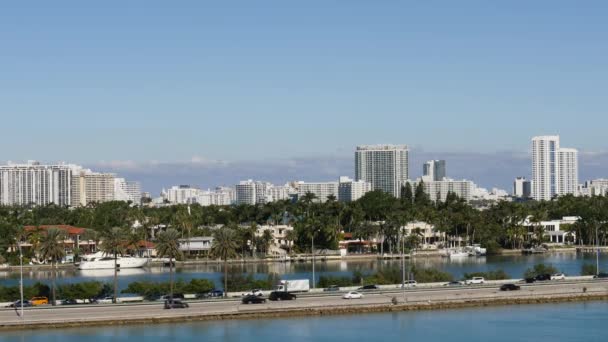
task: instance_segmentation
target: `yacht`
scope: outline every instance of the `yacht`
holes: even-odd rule
[[[114,269],[114,257],[106,254],[102,252],[96,252],[98,253],[83,256],[81,261],[78,267],[81,270]],[[141,268],[147,264],[148,258],[143,258],[127,256],[118,256],[116,262],[117,268],[121,269],[136,268]]]
[[[448,257],[452,259],[453,258],[461,258],[468,257],[469,255],[469,253],[465,251],[458,249],[451,249],[453,250],[448,250],[447,253]]]
[[[469,254],[471,256],[485,256],[487,252],[486,248],[482,248],[479,244],[474,244],[471,246],[466,246],[465,249]]]

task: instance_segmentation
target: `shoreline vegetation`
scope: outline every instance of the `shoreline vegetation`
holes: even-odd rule
[[[239,312],[199,314],[172,317],[126,318],[94,321],[85,319],[71,322],[55,322],[12,324],[0,324],[0,331],[35,329],[46,329],[75,328],[103,326],[141,325],[167,323],[185,323],[201,321],[210,321],[244,319],[264,319],[281,318],[363,314],[395,312],[439,310],[460,309],[467,308],[497,306],[524,305],[595,301],[608,301],[608,294],[581,293],[576,295],[569,294],[565,295],[541,296],[532,298],[502,298],[468,299],[452,301],[440,301],[420,303],[396,303],[340,306],[326,307],[292,308],[280,308],[263,311],[243,311]]]
[[[501,280],[533,278],[540,275],[560,273],[559,269],[550,264],[541,263],[529,268],[521,275],[509,275],[501,269],[497,269],[484,272],[465,273],[459,278],[438,269],[419,267],[412,265],[407,266],[405,272],[414,280],[419,283],[437,283],[455,281],[462,281],[476,277],[482,277],[486,280]],[[369,273],[358,271],[353,272],[352,276],[334,276],[328,275],[320,276],[314,287],[321,288],[327,288],[331,286],[346,287],[353,287],[367,285],[383,285],[402,284],[403,274],[400,267],[392,266]],[[112,296],[114,289],[112,284],[95,281],[86,281],[77,283],[61,284],[56,287],[57,298],[63,300],[87,300]],[[260,278],[252,273],[243,273],[229,272],[226,278],[222,278],[221,283],[227,285],[231,292],[251,291],[251,289],[272,290],[279,282],[282,276],[272,273]],[[155,282],[142,280],[129,283],[125,288],[120,291],[120,295],[136,295],[141,296],[146,300],[154,300],[171,292],[171,282]],[[217,288],[213,281],[203,278],[199,278],[188,281],[178,280],[173,283],[173,293],[191,294],[202,297]],[[41,296],[51,298],[51,287],[47,284],[38,282],[24,287],[25,298],[37,297]],[[6,302],[15,301],[19,296],[19,286],[0,286],[0,302]],[[579,275],[586,276],[595,274],[595,267],[591,264],[583,264]]]

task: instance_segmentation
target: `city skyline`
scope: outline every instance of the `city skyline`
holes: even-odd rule
[[[279,184],[300,180],[310,182],[336,181],[340,176],[354,177],[353,160],[354,146],[348,154],[307,158],[277,159],[250,161],[206,160],[195,156],[190,161],[172,162],[164,162],[156,161],[139,163],[134,161],[119,161],[88,164],[75,161],[61,161],[64,163],[81,164],[85,167],[101,172],[108,172],[140,182],[143,190],[157,196],[162,189],[181,184],[187,184],[203,189],[213,188],[217,186],[233,186],[243,180],[251,179]],[[512,189],[513,179],[521,175],[532,180],[531,158],[531,145],[527,153],[503,152],[492,154],[470,153],[449,153],[429,152],[422,150],[410,150],[409,175],[412,180],[422,176],[423,164],[430,160],[443,159],[448,165],[450,178],[471,180],[481,187],[488,188]],[[579,151],[579,183],[589,180],[603,178],[608,174],[608,153],[599,153]],[[52,164],[57,162],[40,160],[44,164]],[[568,146],[575,146],[569,138]],[[24,159],[13,163],[26,163]]]

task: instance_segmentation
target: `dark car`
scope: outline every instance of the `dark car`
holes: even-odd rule
[[[171,299],[171,295],[167,294],[168,295],[163,295],[158,298],[159,301],[164,301],[169,300]],[[174,293],[172,296],[173,299],[184,299],[184,295],[179,293]]]
[[[594,279],[607,278],[608,278],[608,273],[600,273],[594,276],[593,277]]]
[[[198,299],[212,298],[223,297],[224,293],[222,290],[213,290],[211,291],[197,294],[196,297]]]
[[[180,299],[169,299],[164,302],[164,308],[166,309],[185,308],[189,308],[189,307],[188,303],[184,302]]]
[[[242,303],[245,304],[258,304],[265,303],[266,301],[266,299],[259,296],[251,295],[247,295],[242,298]]]
[[[340,290],[339,286],[335,285],[332,285],[328,287],[323,290],[323,291],[330,292],[338,291]]]
[[[544,281],[551,280],[551,274],[540,274],[535,277],[536,282],[537,281]]]
[[[75,305],[79,303],[74,299],[67,299],[62,302],[62,305]]]
[[[22,305],[20,300],[17,301],[9,305],[9,307],[18,308],[20,308]],[[28,300],[24,300],[23,303],[23,307],[31,307],[33,306],[31,302]]]
[[[377,290],[380,288],[376,285],[366,285],[364,286],[363,286],[357,289],[360,291],[371,290]]]
[[[269,300],[273,301],[288,300],[294,300],[296,299],[296,295],[288,292],[280,291],[272,291],[269,296]]]
[[[533,277],[527,277],[529,278],[525,278],[525,282],[528,283],[533,283],[537,280]]]
[[[501,291],[511,291],[520,290],[520,286],[513,284],[503,284],[500,288]]]

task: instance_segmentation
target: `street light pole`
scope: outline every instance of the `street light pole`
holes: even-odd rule
[[[406,296],[405,285],[405,262],[404,243],[405,240],[402,233],[401,238],[401,247],[402,269],[402,290],[404,299],[404,301]]]
[[[312,287],[314,290],[316,281],[315,274],[315,261],[314,242],[314,229],[312,234],[311,241],[312,263]]]
[[[20,295],[21,313],[20,315],[22,320],[24,319],[23,312],[24,303],[23,284],[23,258],[22,251],[20,243],[20,241],[17,242],[19,248],[20,258]]]
[[[596,254],[596,275],[599,275],[599,255],[600,251],[599,240],[598,230],[598,226],[596,223],[596,247],[597,245]]]

